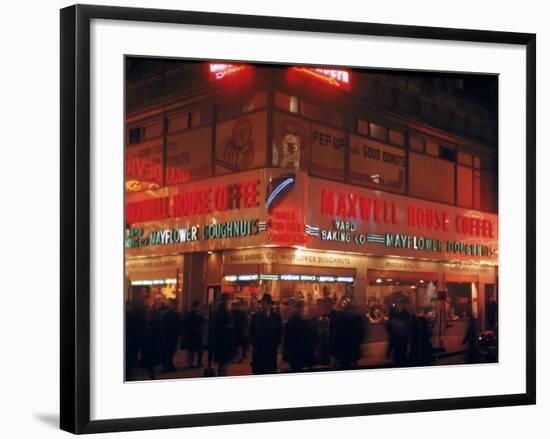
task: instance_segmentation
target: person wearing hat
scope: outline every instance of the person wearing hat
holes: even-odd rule
[[[254,374],[265,374],[277,372],[277,355],[278,347],[281,343],[282,325],[280,315],[273,310],[274,303],[270,294],[266,293],[262,296],[261,303],[261,310],[252,316],[249,333],[253,351],[251,367]]]

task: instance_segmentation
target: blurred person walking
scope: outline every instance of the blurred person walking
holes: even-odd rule
[[[364,338],[365,330],[362,316],[357,312],[351,299],[347,297],[342,299],[341,304],[341,310],[337,315],[335,325],[335,331],[332,350],[334,358],[336,359],[336,368],[345,370],[355,368],[359,359],[361,358],[361,344]]]
[[[179,336],[180,336],[181,318],[179,313],[176,309],[176,302],[171,300],[164,303],[161,308],[160,337],[161,361],[164,372],[172,372],[176,370],[173,362],[173,358],[177,349]]]
[[[397,302],[394,312],[390,316],[388,323],[388,328],[392,342],[394,363],[399,366],[405,365],[407,361],[407,352],[411,330],[410,315],[408,309],[408,299],[404,297]]]
[[[498,306],[493,296],[490,296],[488,302],[486,306],[487,326],[487,330],[495,330],[497,325],[498,315]]]
[[[213,332],[213,347],[214,361],[218,363],[218,376],[225,376],[227,373],[227,364],[232,360],[235,355],[234,322],[232,314],[228,308],[229,297],[227,293],[222,294],[222,295],[215,314]]]
[[[304,318],[304,309],[305,305],[303,301],[298,300],[293,303],[293,311],[291,316],[286,323],[284,331],[284,352],[285,360],[289,363],[291,371],[297,372],[306,369],[310,369],[315,363],[315,350],[317,338],[315,322],[312,322]]]
[[[280,314],[274,311],[273,307],[274,303],[270,294],[264,293],[260,302],[261,310],[253,315],[250,324],[250,339],[253,349],[251,366],[253,374],[265,374],[277,372],[277,356],[278,348],[281,342],[282,325]]]
[[[235,344],[239,362],[242,362],[243,359],[247,358],[247,354],[249,341],[249,317],[245,308],[245,304],[243,300],[239,300],[235,305],[232,311],[235,325]]]
[[[146,311],[144,303],[138,300],[134,300],[126,303],[125,328],[125,348],[126,352],[125,359],[125,378],[127,381],[130,377],[133,369],[138,366],[139,355],[142,348],[143,338],[146,331]]]
[[[183,323],[183,328],[182,347],[187,351],[189,367],[192,368],[202,367],[203,341],[203,337],[205,318],[201,310],[199,301],[194,301],[190,310],[185,317]]]

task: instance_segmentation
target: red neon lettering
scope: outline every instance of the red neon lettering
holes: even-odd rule
[[[353,194],[349,194],[348,199],[349,205],[349,209],[348,216],[354,218],[358,217],[357,216],[357,200]]]
[[[126,204],[126,222],[130,224],[149,221],[156,219],[165,219],[169,217],[169,213],[168,209],[169,203],[169,199],[165,196],[164,198],[154,199],[130,203]]]
[[[334,86],[344,88],[342,89],[349,90],[350,88],[350,74],[347,70],[339,69],[318,68],[302,67],[294,67],[294,70],[306,74],[319,80]]]
[[[375,222],[380,223],[382,222],[382,209],[383,207],[382,203],[380,199],[375,199],[374,202],[374,218]]]
[[[219,186],[221,187],[217,187],[214,191],[214,209],[217,211],[224,211],[227,209],[228,205],[228,190],[226,186]]]
[[[209,68],[210,73],[213,79],[218,80],[223,78],[228,75],[232,75],[243,70],[248,66],[245,65],[237,64],[215,63],[210,63]]]
[[[324,190],[324,188],[321,192],[321,214],[324,215],[328,215],[333,216],[334,214],[334,192],[330,190]]]
[[[339,216],[346,217],[347,215],[346,198],[344,194],[339,192],[338,197],[338,201],[336,215]]]
[[[254,180],[250,182],[249,192],[250,198],[250,207],[255,207],[259,206],[258,195],[259,197],[259,192],[258,188],[260,181],[258,180]]]
[[[494,237],[494,227],[492,221],[486,219],[482,219],[473,217],[469,217],[458,215],[455,220],[455,225],[457,233],[462,234],[492,238]]]
[[[366,197],[360,197],[359,204],[360,204],[361,218],[364,220],[370,220],[372,213],[372,201],[370,198]]]
[[[416,227],[416,222],[415,207],[411,206],[408,206],[407,211],[407,225],[410,227]]]

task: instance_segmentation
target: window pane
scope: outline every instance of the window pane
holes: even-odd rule
[[[410,136],[409,139],[409,144],[411,149],[414,150],[421,152],[424,152],[424,143],[423,139],[416,137]]]
[[[218,120],[225,120],[236,117],[241,113],[241,106],[239,102],[227,102],[221,103],[218,107],[218,111],[217,116]]]
[[[280,109],[294,113],[298,113],[298,100],[296,97],[287,95],[287,94],[276,92],[275,95],[275,106]]]
[[[249,112],[261,109],[266,107],[267,103],[267,91],[263,91],[254,94],[246,99],[243,104],[243,112]]]
[[[401,145],[399,146],[404,146],[405,141],[403,132],[395,130],[390,129],[389,132],[389,141],[394,144]]]
[[[473,204],[473,192],[472,169],[468,167],[458,166],[457,169],[457,204],[462,207],[472,208]]]
[[[476,170],[475,172],[474,170],[474,175],[473,186],[474,184],[473,196],[474,200],[473,201],[473,205],[474,209],[480,210],[481,208],[481,181],[480,172]]]
[[[458,163],[468,166],[472,167],[472,156],[473,155],[458,151]]]
[[[190,118],[190,127],[192,127],[192,128],[200,126],[201,122],[201,111],[199,110],[192,112]]]
[[[188,113],[185,113],[169,117],[168,126],[168,132],[171,133],[182,130],[187,129],[189,124],[189,118]]]
[[[370,133],[371,137],[381,140],[387,141],[387,128],[384,127],[380,125],[372,123],[370,123]]]
[[[143,139],[142,140],[143,128],[141,127],[136,127],[129,130],[128,138],[128,142],[129,144],[133,144],[140,143]]]
[[[455,168],[454,163],[425,155],[411,152],[409,156],[410,163],[409,172],[410,194],[414,196],[447,203],[454,204],[454,192]]]
[[[495,183],[493,174],[483,172],[481,175],[481,209],[485,211],[495,212],[497,204],[496,199],[497,195],[495,189]]]
[[[440,148],[440,153],[439,155],[442,159],[455,162],[456,158],[455,150],[451,148],[441,145]]]
[[[426,148],[426,152],[427,154],[439,157],[439,144],[435,142],[431,141],[426,141],[426,145],[425,143]]]
[[[368,129],[369,124],[368,121],[360,119],[357,119],[357,132],[360,134],[367,135],[369,134]]]
[[[153,139],[159,137],[163,135],[163,125],[162,120],[158,122],[150,125],[145,126],[145,140],[148,140]]]

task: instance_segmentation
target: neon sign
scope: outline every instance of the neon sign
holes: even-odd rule
[[[267,230],[267,224],[256,219],[250,220],[242,220],[219,223],[215,222],[201,227],[197,225],[181,227],[151,230],[148,235],[145,235],[143,228],[131,228],[126,230],[125,244],[125,248],[136,248],[136,247],[190,243],[201,240],[226,239],[252,236]]]
[[[165,219],[208,214],[214,212],[222,212],[231,210],[257,207],[259,194],[258,188],[259,180],[248,180],[241,182],[180,192],[175,194],[171,197],[154,198],[126,204],[126,223],[130,224]]]
[[[281,199],[284,194],[289,192],[291,188],[295,185],[296,179],[295,174],[288,174],[272,180],[269,185],[267,198],[265,204],[265,206],[268,211],[276,205]]]
[[[301,67],[294,67],[295,71],[301,72],[321,81],[329,84],[333,86],[341,88],[349,92],[351,83],[350,79],[350,75],[349,71],[342,69],[319,68]]]
[[[397,212],[397,203],[391,202],[378,198],[373,198],[362,196],[358,196],[352,193],[335,192],[331,190],[322,189],[321,194],[321,215],[337,216],[344,218],[362,219],[368,221],[372,220],[377,223],[399,224]]]
[[[227,76],[232,75],[241,71],[248,67],[242,64],[213,63],[209,63],[209,70],[212,80],[219,80],[224,78]]]
[[[224,276],[224,280],[228,282],[247,281],[259,280],[257,279],[259,278],[258,274],[245,274],[241,275],[228,275]]]
[[[304,225],[298,212],[294,209],[285,209],[277,208],[270,212],[268,227],[268,241],[270,244],[291,245],[305,245],[309,236],[304,232]]]
[[[257,280],[286,281],[318,282],[331,282],[354,283],[355,280],[353,276],[339,276],[321,275],[299,274],[284,273],[286,274],[259,274],[225,275],[224,280],[228,282],[249,281]]]

